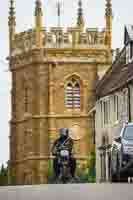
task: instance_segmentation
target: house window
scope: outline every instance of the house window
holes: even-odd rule
[[[103,127],[103,117],[104,119],[103,112],[103,102],[101,100],[100,105],[100,115],[101,123],[101,127]]]
[[[118,121],[119,117],[118,102],[119,104],[118,100],[118,96],[116,94],[114,97],[114,108],[115,120]]]
[[[104,114],[104,125],[108,124],[109,120],[108,115],[108,102],[106,100],[103,104]]]
[[[96,132],[94,128],[93,133],[93,143],[95,146],[96,142]]]
[[[72,78],[71,81],[69,81],[66,87],[65,103],[67,108],[75,108],[79,109],[80,107],[80,85],[79,83],[76,79]]]

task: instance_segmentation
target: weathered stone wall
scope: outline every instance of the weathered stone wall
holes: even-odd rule
[[[44,65],[40,64],[36,65],[32,64],[32,65],[22,67],[17,69],[13,72],[12,101],[12,111],[11,130],[10,151],[11,152],[10,157],[10,164],[11,171],[14,175],[16,184],[27,184],[42,183],[46,183],[47,177],[47,171],[48,153],[49,155],[48,146],[49,145],[48,138],[48,116],[47,118],[48,112],[48,79],[49,81],[48,72],[48,67]],[[27,100],[25,100],[25,88],[28,88]],[[25,101],[27,101],[27,110],[25,110]]]

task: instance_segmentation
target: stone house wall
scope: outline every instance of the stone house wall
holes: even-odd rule
[[[128,89],[125,87],[118,91],[117,91],[110,95],[102,98],[97,101],[96,104],[96,117],[95,121],[96,133],[96,178],[97,182],[100,182],[101,178],[101,166],[100,153],[98,149],[102,144],[102,140],[103,136],[106,136],[108,139],[108,144],[112,144],[113,139],[118,135],[119,135],[121,129],[124,123],[128,121],[129,119],[129,111],[131,114],[131,122],[133,119],[133,85],[131,84],[129,85],[130,91],[130,108],[129,106],[129,96]],[[107,109],[104,108],[104,103],[106,102],[107,104]],[[107,165],[106,168],[106,176],[108,173],[107,167]],[[108,179],[107,175],[106,177],[107,181]],[[105,112],[106,110],[106,114]]]

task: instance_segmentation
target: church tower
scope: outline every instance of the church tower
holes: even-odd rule
[[[39,184],[48,183],[51,171],[51,165],[53,158],[51,154],[51,147],[58,136],[58,130],[61,128],[69,128],[71,137],[74,141],[74,155],[77,160],[77,173],[82,174],[82,172],[88,173],[88,162],[90,153],[94,148],[93,137],[94,139],[93,118],[89,117],[88,111],[95,105],[95,86],[96,82],[105,72],[112,63],[111,38],[111,33],[112,29],[110,17],[106,13],[107,19],[107,27],[101,31],[96,28],[86,28],[83,14],[82,1],[79,0],[78,7],[78,13],[77,22],[74,27],[68,27],[66,32],[62,27],[51,27],[49,32],[43,23],[43,13],[41,0],[35,0],[35,23],[33,28],[20,33],[16,33],[16,25],[14,1],[10,0],[9,25],[9,37],[10,47],[9,64],[12,77],[12,88],[11,93],[12,105],[12,109],[10,125],[10,149],[9,172],[9,184]]]

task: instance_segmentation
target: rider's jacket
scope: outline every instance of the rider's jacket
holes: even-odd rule
[[[69,149],[70,154],[72,154],[73,146],[73,142],[72,138],[69,137],[65,139],[60,138],[55,141],[52,148],[52,154],[56,156],[58,152],[59,152],[63,145],[68,151]]]

